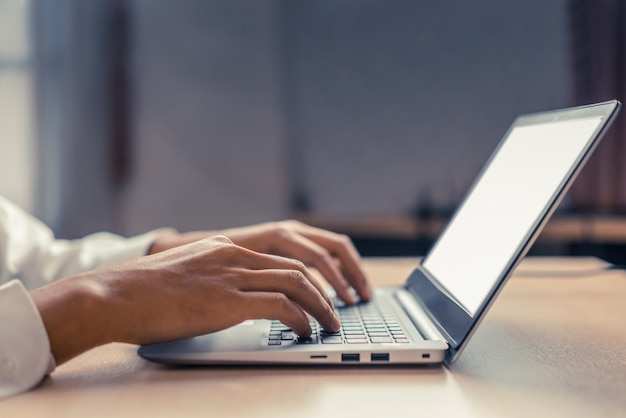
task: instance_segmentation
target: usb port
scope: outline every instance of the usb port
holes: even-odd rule
[[[389,354],[387,353],[372,353],[371,356],[371,361],[374,362],[388,362],[389,360]]]
[[[342,354],[341,358],[342,362],[359,362],[360,360],[360,354],[356,353],[345,353],[347,354]]]

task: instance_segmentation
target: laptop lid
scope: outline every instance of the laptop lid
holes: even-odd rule
[[[527,252],[619,110],[620,104],[617,100],[593,105],[520,116],[514,122],[479,174],[449,222],[421,263],[409,278],[405,287],[425,310],[436,328],[446,339],[450,347],[445,359],[446,365],[454,362],[507,279]]]

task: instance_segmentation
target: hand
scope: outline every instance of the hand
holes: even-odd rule
[[[167,235],[157,239],[151,249],[152,253],[160,251],[217,234],[225,235],[236,244],[258,252],[274,254],[297,259],[308,265],[315,267],[333,287],[340,298],[348,304],[355,304],[356,300],[352,293],[353,288],[361,299],[367,302],[371,297],[371,290],[365,275],[360,266],[360,256],[350,240],[347,236],[334,233],[291,220],[217,231],[197,232]]]
[[[92,347],[114,341],[143,344],[199,335],[224,329],[250,319],[276,319],[291,327],[298,335],[307,336],[311,333],[307,312],[315,317],[326,330],[337,331],[341,325],[331,303],[320,285],[300,261],[256,252],[234,244],[228,238],[217,236],[103,269],[76,275],[33,291],[31,295],[43,318],[51,343],[52,351],[58,364]]]

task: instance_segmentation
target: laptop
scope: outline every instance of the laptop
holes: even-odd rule
[[[585,106],[518,116],[480,172],[448,223],[421,262],[401,286],[376,288],[371,301],[353,306],[337,306],[343,328],[337,333],[324,332],[315,321],[311,321],[313,332],[311,338],[299,338],[287,327],[276,321],[252,320],[222,331],[197,337],[141,346],[137,351],[144,359],[169,364],[231,364],[366,365],[441,363],[449,365],[457,359],[507,280],[527,252],[616,115],[621,105],[617,100]]]

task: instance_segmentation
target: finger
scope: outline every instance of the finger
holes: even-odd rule
[[[296,303],[292,301],[285,295],[281,293],[267,292],[243,292],[242,297],[244,298],[242,306],[245,306],[245,311],[242,315],[241,321],[252,319],[257,319],[278,320],[289,327],[298,335],[304,337],[309,337],[312,331],[309,324],[309,320],[306,314]]]
[[[244,248],[240,248],[246,253],[245,261],[242,263],[245,268],[255,270],[295,270],[300,271],[317,290],[329,306],[330,305],[334,310],[332,301],[328,296],[322,285],[311,273],[299,259],[288,258],[280,256],[267,254],[258,253]]]
[[[317,268],[327,281],[332,285],[340,299],[349,304],[353,304],[357,302],[352,294],[351,287],[349,283],[336,265],[332,257],[328,251],[319,245],[298,233],[294,232],[288,236],[287,241],[282,244],[288,246],[283,251],[300,260]]]
[[[361,266],[361,257],[351,241],[347,236],[316,228],[303,224],[301,233],[308,239],[314,242],[328,251],[331,255],[335,256],[340,260],[346,279],[357,292],[361,299],[366,301],[371,298],[371,289],[365,274]]]
[[[238,288],[245,292],[271,292],[283,294],[317,319],[323,328],[330,331],[337,331],[340,327],[340,321],[333,307],[323,295],[304,274],[304,273],[298,270],[258,270],[244,272],[236,279]]]
[[[327,231],[301,224],[297,231],[291,234],[291,240],[298,243],[300,247],[292,246],[292,252],[298,251],[297,256],[304,261],[315,266],[336,290],[339,297],[347,303],[352,304],[356,302],[349,288],[354,288],[361,299],[366,301],[371,298],[371,290],[360,265],[360,257],[349,238]],[[337,257],[341,263],[342,269],[338,268],[333,256]],[[307,251],[311,254],[306,255],[303,251]]]

